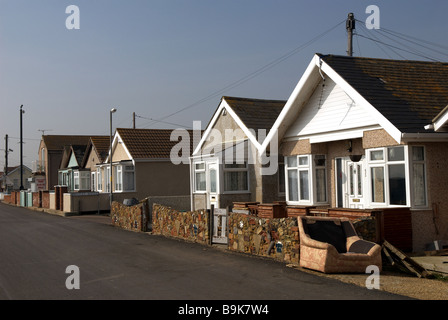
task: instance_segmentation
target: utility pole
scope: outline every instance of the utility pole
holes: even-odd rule
[[[24,189],[23,182],[23,134],[22,117],[23,113],[25,113],[26,112],[22,109],[23,107],[23,105],[21,105],[20,108],[20,190],[22,190]]]
[[[347,52],[348,56],[352,56],[353,54],[353,31],[355,28],[355,20],[354,15],[353,13],[349,13],[346,22],[346,28],[348,35],[348,45]]]
[[[136,116],[134,111],[133,113],[133,129],[137,128],[136,127],[135,116]]]
[[[6,191],[7,189],[7,183],[8,165],[8,151],[9,153],[8,144],[8,134],[6,134],[5,137],[5,161],[4,178],[4,185]]]

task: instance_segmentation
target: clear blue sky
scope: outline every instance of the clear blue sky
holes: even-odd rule
[[[9,146],[14,150],[9,157],[9,165],[19,165],[19,106],[24,104],[24,164],[31,166],[31,162],[37,158],[38,144],[43,129],[48,134],[64,134],[109,135],[109,111],[113,106],[118,109],[113,118],[115,127],[131,127],[133,111],[141,117],[159,119],[206,98],[206,100],[163,121],[191,127],[193,120],[200,120],[205,127],[223,95],[269,99],[287,99],[294,88],[315,52],[346,55],[347,36],[344,23],[317,41],[248,81],[227,90],[220,90],[265,66],[345,20],[349,12],[353,12],[358,20],[365,21],[369,15],[365,13],[367,5],[377,5],[380,10],[380,27],[444,45],[448,43],[448,1],[351,1],[245,0],[41,0],[0,0],[0,149],[5,147],[4,136],[10,135]],[[355,37],[354,50],[355,56],[424,60],[403,51],[399,56],[364,38]],[[65,11],[68,5],[77,5],[80,10],[80,30],[67,30],[65,23],[68,15]],[[137,118],[137,128],[177,128],[161,122],[154,125],[147,119]],[[4,165],[4,151],[0,150],[0,171]],[[437,60],[448,61],[447,55],[437,55]],[[448,53],[446,47],[438,50]]]

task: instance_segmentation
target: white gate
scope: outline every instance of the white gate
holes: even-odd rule
[[[227,209],[219,208],[214,208],[213,211],[213,230],[212,243],[228,244],[227,229],[228,211]]]

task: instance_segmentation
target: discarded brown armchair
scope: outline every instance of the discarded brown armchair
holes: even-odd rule
[[[300,258],[299,263],[301,267],[312,269],[325,273],[366,273],[366,268],[370,265],[376,265],[380,270],[382,269],[381,250],[381,246],[375,243],[361,239],[357,234],[352,222],[348,219],[344,218],[336,218],[305,216],[299,216],[298,223],[300,235]]]

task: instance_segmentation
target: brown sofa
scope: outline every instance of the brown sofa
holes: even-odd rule
[[[358,236],[354,227],[350,220],[343,218],[334,218],[307,216],[299,216],[298,223],[300,235],[300,258],[299,263],[301,267],[312,269],[325,273],[365,273],[368,265],[376,265],[380,270],[382,269],[381,250],[381,246],[375,243],[363,240]]]

